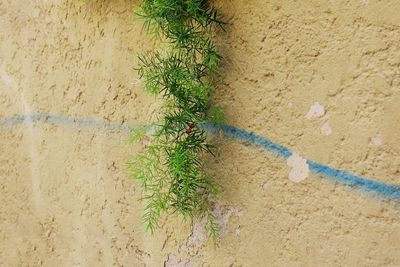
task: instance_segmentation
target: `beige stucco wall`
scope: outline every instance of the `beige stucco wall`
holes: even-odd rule
[[[216,208],[225,232],[218,249],[204,239],[200,224],[191,225],[172,215],[164,218],[161,229],[153,237],[145,233],[141,220],[143,204],[138,201],[141,192],[127,176],[125,162],[136,154],[141,145],[128,145],[125,131],[72,120],[9,122],[0,125],[0,266],[164,266],[244,266],[400,266],[400,207],[398,202],[386,200],[309,173],[301,160],[305,158],[381,182],[400,185],[400,2],[396,0],[309,1],[219,0],[215,2],[228,21],[227,32],[218,34],[216,41],[224,60],[214,99],[225,110],[228,123],[257,134],[287,147],[300,156],[288,162],[253,145],[219,136],[210,136],[218,148],[217,158],[206,158],[210,172],[222,184],[223,192]],[[149,122],[160,103],[143,93],[135,70],[135,54],[152,48],[149,37],[140,31],[140,25],[130,23],[132,10],[140,1],[106,0],[93,1],[84,7],[74,0],[0,0],[0,120],[15,115],[48,114],[76,118],[94,119],[133,125]],[[304,172],[290,174],[293,165]]]

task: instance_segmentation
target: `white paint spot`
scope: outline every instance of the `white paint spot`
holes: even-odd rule
[[[328,135],[327,136],[332,134],[332,129],[330,125],[329,121],[326,122],[322,125],[320,130],[322,131],[320,132],[324,135]]]
[[[309,111],[306,116],[307,119],[310,120],[314,118],[318,118],[323,116],[325,114],[325,110],[324,106],[323,106],[318,102],[313,102],[315,103],[311,106]]]
[[[368,0],[361,0],[360,2],[365,5],[368,4]]]
[[[293,107],[293,103],[292,102],[288,102],[288,107],[291,108]]]
[[[306,160],[299,155],[300,154],[294,153],[287,159],[287,165],[292,168],[290,171],[289,175],[289,179],[292,181],[297,183],[302,181],[308,177],[309,171],[309,167]]]
[[[375,135],[375,136],[371,138],[371,145],[376,146],[374,147],[378,147],[384,144],[383,137],[381,134],[379,134]]]

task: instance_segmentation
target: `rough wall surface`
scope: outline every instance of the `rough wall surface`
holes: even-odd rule
[[[309,172],[305,158],[385,183],[400,184],[400,2],[396,0],[312,1],[214,0],[228,22],[227,31],[217,36],[219,50],[225,58],[214,99],[225,111],[229,124],[266,137],[297,152],[286,161],[245,142],[239,142],[220,136],[210,136],[218,148],[218,157],[207,159],[210,172],[224,188],[216,210],[225,233],[218,249],[206,240],[200,222],[193,225],[171,215],[163,220],[162,229],[152,237],[145,233],[141,220],[143,204],[139,202],[140,192],[127,177],[125,163],[140,149],[140,145],[127,145],[127,132],[99,126],[102,120],[114,123],[143,124],[153,117],[160,103],[143,93],[134,66],[134,53],[152,49],[152,43],[136,24],[130,23],[132,11],[139,1],[109,0],[94,1],[84,6],[73,0],[31,1],[1,0],[0,8],[0,120],[17,115],[48,114],[64,116],[52,121],[26,119],[19,124],[15,118],[0,124],[0,266],[400,266],[400,207],[398,202],[385,200],[362,191],[314,175]],[[78,121],[70,118],[91,119]]]

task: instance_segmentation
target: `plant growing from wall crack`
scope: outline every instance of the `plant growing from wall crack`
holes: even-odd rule
[[[206,134],[201,126],[208,121],[217,124],[223,122],[223,114],[220,109],[212,105],[209,97],[213,87],[211,83],[212,75],[216,73],[220,58],[211,39],[216,27],[222,27],[223,23],[218,12],[205,0],[144,0],[135,14],[143,20],[143,28],[158,38],[160,42],[168,44],[166,49],[139,56],[140,67],[138,69],[139,76],[144,80],[144,89],[151,94],[160,95],[164,98],[161,118],[156,122],[133,133],[130,140],[135,141],[141,138],[152,127],[151,144],[145,147],[143,152],[128,164],[133,178],[139,181],[144,193],[143,199],[146,203],[144,214],[144,220],[147,228],[152,234],[157,227],[162,212],[181,213],[185,218],[198,219],[206,218],[206,227],[210,235],[216,240],[219,230],[219,226],[212,212],[211,198],[218,193],[218,185],[206,172],[201,158],[206,153],[213,154],[213,146],[207,142]]]

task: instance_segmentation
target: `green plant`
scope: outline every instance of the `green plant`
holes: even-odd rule
[[[213,154],[214,147],[207,142],[206,134],[201,126],[208,121],[215,123],[223,123],[223,114],[221,110],[211,104],[209,97],[213,89],[212,82],[212,77],[216,72],[221,58],[217,52],[211,38],[216,27],[222,28],[224,24],[215,8],[211,7],[206,0],[144,0],[135,14],[143,20],[143,28],[157,37],[159,41],[168,44],[167,49],[162,51],[155,51],[139,57],[140,66],[138,70],[139,76],[144,79],[144,89],[152,94],[161,95],[164,99],[163,112],[161,118],[150,126],[134,131],[130,141],[135,141],[143,137],[150,127],[153,132],[151,137],[152,143],[145,147],[144,151],[128,164],[133,178],[139,181],[143,189],[146,206],[144,214],[144,220],[148,230],[153,233],[157,226],[162,212],[178,212],[186,218],[194,219],[207,218],[206,228],[211,236],[216,240],[220,228],[212,212],[212,197],[218,193],[218,184],[206,174],[201,158],[206,153]]]

